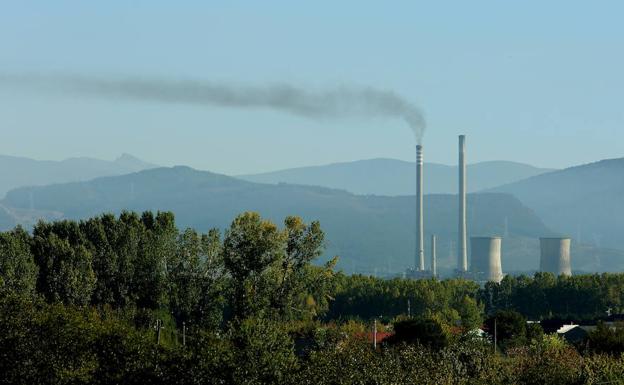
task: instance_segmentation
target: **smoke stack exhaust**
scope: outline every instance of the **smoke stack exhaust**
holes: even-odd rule
[[[433,278],[437,277],[437,247],[436,243],[437,243],[436,235],[432,235],[431,238],[431,273]]]
[[[417,231],[415,263],[415,270],[424,271],[424,230],[423,207],[423,150],[422,145],[417,145],[416,148],[416,213],[417,225],[416,227]]]
[[[459,135],[459,162],[458,166],[459,172],[459,189],[458,193],[459,201],[459,225],[458,232],[459,236],[458,243],[458,270],[462,272],[467,272],[468,268],[467,253],[467,243],[466,236],[467,238],[466,221],[466,170],[465,147],[465,135]]]

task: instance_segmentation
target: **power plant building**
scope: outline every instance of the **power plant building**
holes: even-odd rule
[[[471,272],[475,280],[480,281],[485,281],[500,282],[503,277],[501,259],[501,255],[502,237],[471,237]]]
[[[540,238],[540,249],[541,253],[540,262],[540,271],[552,273],[556,275],[564,275],[571,276],[571,264],[570,251],[571,239],[567,237],[550,237],[546,238]]]

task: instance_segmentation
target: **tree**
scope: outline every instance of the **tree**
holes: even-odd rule
[[[178,232],[175,223],[173,214],[169,212],[158,212],[155,217],[152,212],[144,212],[141,217],[143,228],[140,238],[136,258],[134,262],[133,291],[136,298],[136,303],[140,308],[155,309],[164,308],[167,304],[167,266],[168,260],[175,255]]]
[[[618,356],[624,353],[624,324],[617,324],[612,327],[603,322],[599,322],[595,330],[590,332],[587,337],[587,346],[590,351],[598,353],[605,353]]]
[[[234,374],[234,384],[281,384],[291,377],[297,366],[297,359],[294,353],[293,341],[278,323],[264,319],[248,318],[240,323],[236,328],[231,329],[230,338],[234,346],[235,361],[237,365]]]
[[[417,318],[398,321],[394,323],[394,328],[395,334],[388,340],[392,344],[405,343],[414,344],[418,344],[429,347],[435,350],[439,350],[449,345],[450,341],[449,337],[443,326],[438,320],[431,318]]]
[[[311,262],[320,256],[323,250],[324,234],[320,227],[320,223],[316,221],[307,226],[300,217],[291,216],[285,219],[286,252],[276,265],[274,271],[277,284],[271,299],[271,306],[278,316],[285,319],[299,318],[305,313],[315,316],[317,300],[321,301],[325,293],[319,292],[320,297],[315,298],[310,291],[311,286],[321,289],[318,278],[333,267],[333,264],[326,265],[325,269],[321,270],[310,268]]]
[[[458,311],[461,318],[461,324],[464,329],[468,330],[472,330],[480,327],[483,321],[483,306],[474,299],[467,295],[466,294],[460,303]]]
[[[495,332],[497,341],[503,349],[513,346],[523,345],[526,341],[526,319],[518,312],[510,310],[500,310],[493,315],[487,318],[485,322],[488,334],[494,339]]]
[[[225,236],[223,248],[224,265],[232,280],[232,296],[231,300],[232,314],[234,318],[242,319],[259,314],[268,308],[271,301],[271,296],[275,283],[269,273],[270,267],[284,256],[285,250],[284,245],[285,237],[272,222],[262,220],[258,213],[248,212],[238,216],[233,222]]]
[[[79,241],[79,231],[75,222],[62,222],[51,226],[41,223],[35,227],[33,241],[34,257],[39,270],[37,289],[49,302],[60,302],[64,304],[85,305],[90,304],[92,294],[95,288],[96,277],[92,268],[92,255]],[[61,233],[62,239],[57,233]],[[71,245],[70,241],[76,242]]]
[[[19,295],[32,296],[35,291],[36,281],[38,270],[30,250],[30,236],[20,227],[15,228],[12,232],[0,233],[0,294],[6,294],[11,293]]]
[[[205,327],[217,326],[221,320],[223,297],[222,292],[224,285],[224,271],[219,232],[215,229],[210,230],[208,234],[199,234],[192,229],[188,229],[179,236],[176,254],[167,264],[168,270],[170,297],[169,301],[172,312],[178,323],[193,321]]]

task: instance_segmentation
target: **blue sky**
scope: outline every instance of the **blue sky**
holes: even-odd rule
[[[344,85],[371,86],[395,91],[423,108],[429,124],[424,140],[427,161],[456,164],[456,134],[467,133],[470,162],[501,159],[525,162],[540,166],[561,167],[624,155],[624,25],[621,21],[624,3],[616,1],[395,1],[254,1],[105,1],[18,1],[2,3],[0,15],[0,74],[73,74],[111,78],[133,76],[169,79],[193,79],[254,85],[284,82],[311,89],[321,89]],[[309,120],[273,111],[232,109],[68,96],[0,87],[0,153],[46,159],[86,156],[111,159],[125,151],[160,165],[183,164],[202,169],[235,174],[377,157],[411,160],[415,156],[413,136],[402,121],[364,118]]]

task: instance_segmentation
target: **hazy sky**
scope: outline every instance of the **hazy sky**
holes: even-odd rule
[[[424,140],[426,160],[451,164],[456,163],[456,134],[468,134],[469,161],[504,159],[551,167],[561,167],[624,155],[624,2],[618,1],[345,1],[56,1],[4,1],[0,13],[0,75],[75,75],[117,79],[130,77],[234,83],[253,87],[281,82],[316,91],[345,85],[368,86],[393,91],[418,104],[426,114],[428,125]],[[133,101],[39,92],[0,85],[0,154],[49,159],[84,156],[112,159],[124,151],[160,165],[183,164],[214,171],[235,174],[374,157],[387,157],[410,160],[414,157],[414,137],[402,120],[371,117],[311,120],[275,111]]]

